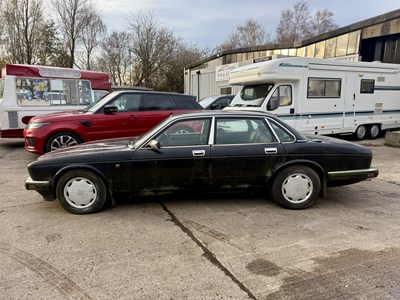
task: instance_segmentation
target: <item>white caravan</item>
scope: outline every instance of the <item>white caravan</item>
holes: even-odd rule
[[[259,110],[271,112],[302,132],[316,134],[348,134],[353,133],[358,139],[369,138],[376,138],[382,130],[400,128],[400,65],[392,64],[364,62],[355,62],[335,60],[294,57],[287,57],[240,67],[231,71],[229,83],[235,85],[243,85],[242,89],[235,97],[227,109],[252,110]]]

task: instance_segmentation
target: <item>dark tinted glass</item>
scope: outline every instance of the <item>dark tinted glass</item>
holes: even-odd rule
[[[172,97],[176,104],[179,110],[194,110],[203,109],[201,105],[197,103],[195,98],[194,96],[184,95],[172,95]]]
[[[144,101],[143,106],[141,110],[149,111],[150,110],[174,110],[177,108],[176,107],[169,95],[161,94],[145,94],[144,97]]]

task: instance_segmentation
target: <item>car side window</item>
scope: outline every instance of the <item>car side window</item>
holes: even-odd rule
[[[208,139],[211,120],[210,117],[206,119],[197,119],[181,121],[176,122],[172,124],[157,135],[154,139],[158,141],[161,148],[166,147],[187,146],[191,146],[204,145],[208,144]]]
[[[118,107],[118,111],[120,112],[139,111],[140,104],[141,94],[122,94],[106,105],[113,105]]]
[[[169,95],[161,94],[145,94],[144,97],[144,101],[141,110],[147,111],[162,110],[174,110],[177,108],[176,107]]]
[[[196,102],[196,98],[194,96],[186,95],[179,95],[173,94],[171,96],[179,110],[186,110],[203,109],[201,105]]]
[[[232,119],[220,118],[216,120],[215,140],[215,144],[244,144],[263,143],[267,143],[276,142],[276,139],[273,135],[270,129],[267,125],[263,119]]]
[[[273,121],[271,120],[269,120],[270,123],[276,135],[277,135],[281,142],[293,142],[295,141],[295,137],[292,135],[285,129]]]

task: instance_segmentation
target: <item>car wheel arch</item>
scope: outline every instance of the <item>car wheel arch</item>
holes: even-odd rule
[[[73,130],[72,131],[70,127],[69,129],[61,130],[63,129],[57,129],[48,134],[43,145],[43,153],[49,152],[48,150],[47,152],[47,147],[50,140],[56,136],[62,134],[69,134],[78,138],[79,142],[80,143],[86,142],[85,141],[85,139],[77,132]]]
[[[309,167],[315,171],[319,177],[321,182],[321,184],[325,185],[326,181],[325,171],[324,170],[322,166],[317,163],[313,161],[305,160],[292,160],[279,165],[275,168],[274,167],[273,173],[269,181],[272,184],[278,174],[283,170],[289,167],[298,165],[302,166],[306,166]]]
[[[55,175],[52,181],[53,192],[55,193],[55,190],[60,179],[64,174],[70,171],[77,170],[85,170],[93,172],[96,175],[102,180],[106,188],[108,195],[109,196],[110,196],[112,191],[109,183],[103,173],[101,172],[97,169],[93,167],[86,165],[71,165],[63,168],[58,171]]]

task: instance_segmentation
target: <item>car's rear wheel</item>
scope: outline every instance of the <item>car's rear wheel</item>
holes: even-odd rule
[[[45,145],[45,152],[48,152],[68,147],[80,144],[82,142],[81,138],[74,134],[69,132],[60,132],[51,136],[47,141]]]
[[[62,175],[56,186],[56,195],[62,207],[68,212],[76,214],[87,214],[96,212],[102,209],[107,199],[107,190],[105,185],[101,178],[92,172],[87,170],[72,170]]]
[[[277,175],[272,185],[271,193],[272,199],[286,208],[295,209],[303,209],[312,206],[318,198],[321,188],[321,182],[317,173],[312,169],[306,166],[296,165],[295,166],[291,166],[284,169]]]
[[[375,139],[379,136],[380,132],[380,126],[376,124],[372,124],[374,125],[370,125],[368,133],[368,137],[371,139]]]
[[[362,125],[359,125],[354,134],[354,136],[357,140],[361,140],[365,139],[365,138],[367,135],[367,131],[366,126]]]

